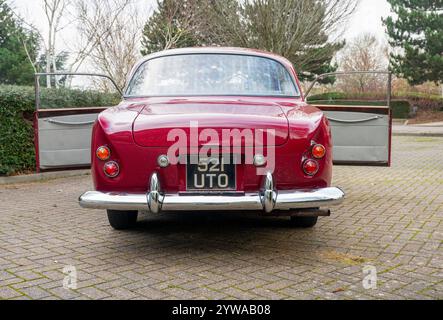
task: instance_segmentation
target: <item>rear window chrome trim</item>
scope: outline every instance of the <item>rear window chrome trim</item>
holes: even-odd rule
[[[299,99],[302,97],[300,96],[276,95],[262,95],[240,94],[205,94],[207,95],[199,94],[192,94],[186,95],[182,94],[178,95],[174,94],[175,95],[141,95],[129,96],[125,95],[124,94],[123,99],[133,99],[156,98],[160,98],[185,97],[183,98],[192,97],[261,97],[280,98],[284,98]]]

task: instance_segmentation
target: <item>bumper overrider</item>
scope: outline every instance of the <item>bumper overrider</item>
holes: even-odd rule
[[[267,214],[272,214],[280,211],[297,210],[306,215],[329,215],[330,211],[312,210],[323,207],[340,204],[344,199],[345,194],[341,189],[334,187],[306,190],[289,190],[277,191],[274,187],[274,180],[272,174],[268,173],[264,179],[262,190],[257,193],[247,193],[240,195],[206,194],[202,195],[186,194],[166,194],[161,191],[161,184],[158,176],[155,172],[150,178],[150,191],[145,194],[120,193],[91,191],[84,193],[79,199],[80,205],[84,208],[129,211],[148,211],[155,213],[166,211],[261,211]]]

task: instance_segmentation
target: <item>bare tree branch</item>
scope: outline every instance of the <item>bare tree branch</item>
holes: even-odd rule
[[[43,0],[43,9],[45,13],[48,29],[48,33],[46,37],[42,37],[42,32],[38,32],[44,40],[45,48],[46,72],[57,72],[56,58],[57,54],[56,49],[57,39],[58,33],[63,29],[60,26],[62,20],[65,16],[69,3],[69,1],[65,0]],[[47,75],[46,80],[46,85],[49,89],[51,86],[51,77]],[[57,80],[54,85],[58,86]]]
[[[37,73],[36,62],[35,60],[34,62],[29,52],[28,47],[25,40],[21,37],[20,36],[20,40],[26,53],[28,61],[29,61],[33,69],[34,73]]]
[[[120,87],[124,86],[128,74],[139,57],[139,45],[142,27],[142,23],[138,8],[134,4],[132,0],[77,0],[76,4],[76,15],[78,23],[78,32],[82,40],[81,46],[77,53],[71,68],[77,71],[81,64],[87,61],[96,71],[105,73],[111,76],[117,83]]]
[[[338,55],[339,69],[342,71],[363,71],[386,70],[388,66],[389,62],[388,46],[381,43],[374,35],[366,33],[360,36],[351,41]],[[339,80],[338,86],[347,91],[358,92],[360,93],[385,91],[386,78],[382,75],[371,75],[364,74],[348,76]]]

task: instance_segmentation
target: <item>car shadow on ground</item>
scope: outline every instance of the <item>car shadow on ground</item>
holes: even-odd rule
[[[159,248],[172,252],[183,250],[188,252],[213,253],[214,249],[232,252],[239,251],[244,252],[245,250],[255,254],[267,253],[290,249],[292,253],[309,251],[324,246],[323,241],[318,239],[319,232],[318,227],[305,229],[292,226],[288,217],[263,217],[256,214],[218,213],[210,212],[184,213],[172,213],[157,215],[140,215],[138,223],[134,229],[123,231],[113,231],[113,235],[133,238],[137,244],[132,248],[136,249]],[[126,241],[125,250],[129,249]]]
[[[147,214],[140,214],[137,226],[137,230],[144,230],[155,231],[156,228],[181,231],[200,232],[203,230],[216,230],[243,229],[260,229],[264,230],[277,228],[290,229],[297,229],[292,225],[289,217],[262,216],[255,213],[237,213],[215,212],[184,212],[180,213],[167,213],[159,215]]]

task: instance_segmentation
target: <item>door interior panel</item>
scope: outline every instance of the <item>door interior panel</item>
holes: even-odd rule
[[[88,167],[91,163],[91,143],[92,129],[100,111],[106,108],[100,108],[98,109],[81,109],[75,110],[71,109],[63,111],[59,110],[44,110],[38,111],[37,121],[38,129],[38,147],[39,168],[42,170],[51,170],[65,168],[71,168]]]
[[[63,116],[56,116],[42,119],[38,119],[39,135],[39,160],[41,169],[48,169],[60,167],[85,166],[89,166],[91,161],[90,156],[92,127],[97,118],[97,113],[87,114]]]
[[[334,164],[361,165],[374,165],[387,166],[390,164],[391,122],[391,113],[388,107],[347,106],[329,106],[315,105],[322,110],[323,110],[330,123],[333,143],[333,154]]]

